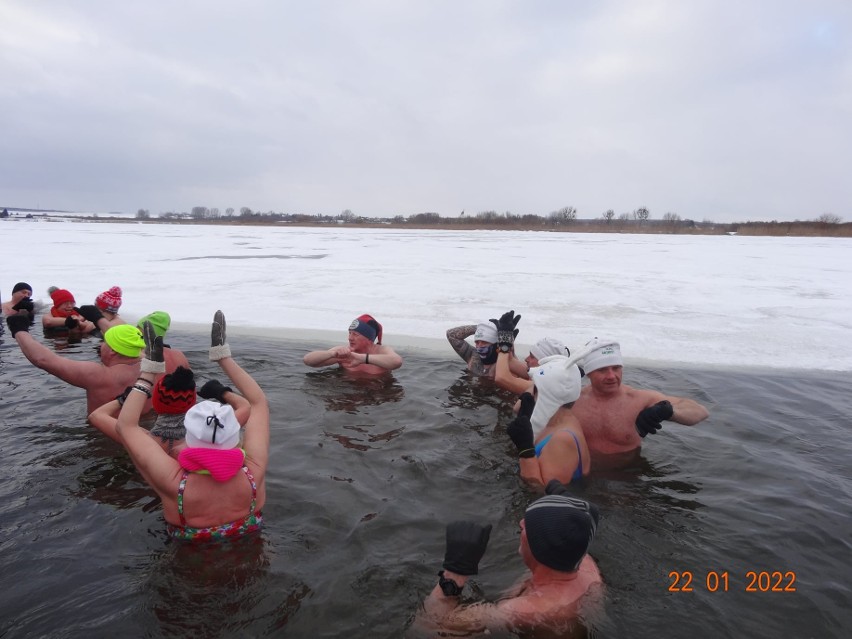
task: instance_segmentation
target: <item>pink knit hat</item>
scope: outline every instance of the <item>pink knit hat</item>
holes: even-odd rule
[[[122,292],[121,288],[117,286],[113,286],[108,290],[98,295],[95,301],[97,307],[102,310],[112,313],[117,313],[122,303]]]

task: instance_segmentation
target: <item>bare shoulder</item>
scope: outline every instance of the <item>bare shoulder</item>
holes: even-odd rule
[[[632,402],[641,403],[647,406],[651,405],[666,398],[664,394],[658,391],[645,389],[638,389],[622,383],[622,388],[625,392],[625,396]]]

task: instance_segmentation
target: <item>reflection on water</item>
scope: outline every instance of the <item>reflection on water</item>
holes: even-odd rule
[[[311,592],[311,588],[295,577],[271,572],[266,541],[257,534],[226,544],[187,544],[176,542],[157,554],[145,569],[146,575],[142,588],[150,598],[149,604],[164,634],[175,636],[235,636],[245,631],[246,623],[250,618],[254,636],[284,629]]]
[[[379,376],[356,376],[339,368],[321,370],[306,373],[303,390],[310,395],[322,399],[328,410],[356,414],[363,408],[401,401],[404,396],[404,390],[391,373]]]

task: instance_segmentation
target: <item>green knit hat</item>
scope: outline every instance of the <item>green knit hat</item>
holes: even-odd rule
[[[169,329],[171,320],[169,314],[164,311],[155,311],[141,318],[137,324],[137,326],[141,331],[145,321],[150,322],[157,336],[161,337],[165,337],[166,333]]]

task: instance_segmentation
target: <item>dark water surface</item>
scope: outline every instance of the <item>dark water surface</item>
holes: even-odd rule
[[[300,362],[305,346],[232,338],[234,356],[260,383],[270,398],[273,420],[265,531],[259,537],[223,547],[194,548],[167,540],[157,497],[141,480],[121,448],[86,424],[84,394],[29,365],[7,333],[0,338],[0,451],[3,457],[0,487],[0,637],[402,637],[418,605],[433,586],[444,552],[444,523],[461,517],[491,522],[495,527],[476,582],[482,594],[494,600],[522,575],[517,522],[534,495],[519,483],[513,448],[506,435],[511,403],[488,383],[467,378],[458,359],[435,359],[402,350],[406,365],[387,380],[352,380],[333,370],[310,370]],[[639,460],[618,472],[597,469],[577,493],[601,506],[602,522],[592,551],[607,584],[605,610],[584,627],[593,637],[847,637],[852,624],[852,501],[849,375],[627,368],[624,382],[693,398],[710,407],[711,417],[695,429],[667,423],[660,435],[648,437]],[[169,341],[186,352],[201,381],[221,373],[207,360],[205,339],[177,332]],[[95,359],[95,339],[65,349],[74,359]],[[682,584],[691,572],[692,592],[669,590]]]

